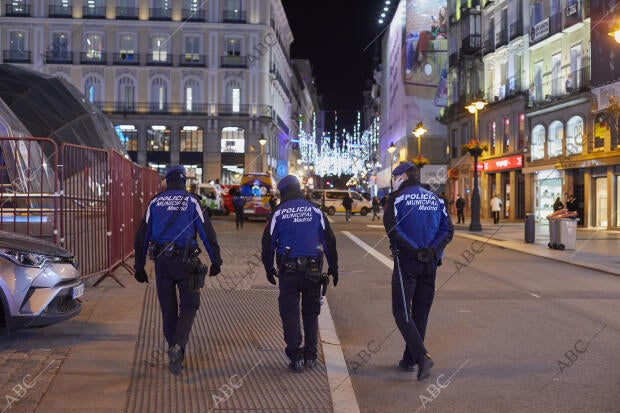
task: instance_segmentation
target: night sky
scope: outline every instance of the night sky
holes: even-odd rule
[[[379,56],[380,39],[376,40],[365,52],[364,49],[384,27],[378,24],[377,20],[383,0],[359,0],[355,1],[335,0],[316,0],[311,2],[296,0],[282,0],[294,38],[291,51],[291,58],[308,58],[313,66],[315,79],[319,94],[323,96],[323,109],[332,112],[337,109],[339,116],[339,129],[345,128],[351,130],[356,118],[356,112],[361,109],[362,99],[362,91],[369,88],[369,82],[372,77],[373,58]],[[330,115],[325,117],[327,126],[331,127],[334,117]]]

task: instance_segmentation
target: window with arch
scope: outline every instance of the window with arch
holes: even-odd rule
[[[567,123],[567,132],[566,147],[566,151],[568,155],[573,154],[578,154],[582,153],[583,142],[584,126],[584,121],[582,117],[578,116],[572,116]]]
[[[536,160],[543,159],[545,154],[545,127],[542,125],[537,125],[532,129],[531,150],[531,161]]]
[[[197,126],[187,125],[181,128],[180,133],[180,152],[203,152],[203,128]]]
[[[183,90],[184,106],[185,110],[189,112],[199,110],[199,106],[201,102],[200,85],[199,81],[194,78],[190,78],[185,81]]]
[[[563,126],[562,122],[558,121],[554,121],[549,125],[548,146],[548,156],[549,158],[562,156]]]
[[[161,125],[153,125],[148,128],[147,133],[147,151],[164,152],[169,152],[170,148],[169,146],[170,138],[170,130],[167,126]]]
[[[167,81],[161,77],[157,77],[151,81],[151,111],[163,111],[167,110],[168,94],[168,86]]]
[[[243,128],[235,127],[225,127],[222,129],[221,144],[221,152],[232,153],[245,153],[245,139],[244,137],[245,131]]]
[[[94,75],[90,75],[85,78],[84,84],[84,94],[87,100],[91,103],[99,102],[103,101],[102,94],[102,82],[99,76]]]
[[[135,82],[133,78],[125,75],[119,78],[117,85],[117,105],[120,107],[116,109],[124,110],[133,111],[135,104]]]
[[[241,90],[240,85],[238,81],[232,81],[227,84],[226,89],[226,95],[227,111],[234,113],[239,113],[241,110]]]

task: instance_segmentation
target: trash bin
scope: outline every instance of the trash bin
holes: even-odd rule
[[[559,219],[557,232],[558,236],[558,249],[574,250],[576,245],[576,241],[577,227],[578,219],[566,218]]]
[[[528,243],[534,243],[535,241],[535,214],[533,213],[528,213],[527,215],[526,213],[525,224],[525,242]]]
[[[549,240],[548,247],[554,249],[559,249],[560,242],[559,241],[559,231],[560,219],[556,218],[548,218],[549,222]]]

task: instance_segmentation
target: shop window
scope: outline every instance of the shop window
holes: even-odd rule
[[[608,124],[603,116],[598,116],[595,122],[593,145],[592,152],[604,151],[605,141],[610,139],[611,134],[609,129]]]
[[[245,153],[245,146],[244,129],[236,127],[226,127],[222,129],[221,146],[221,152],[230,153]]]
[[[203,129],[196,126],[184,126],[180,132],[180,152],[203,152]]]
[[[550,124],[549,128],[548,147],[548,156],[549,158],[562,156],[563,125],[560,121],[555,121]]]
[[[510,151],[510,122],[509,118],[504,118],[503,123],[504,128],[503,133],[503,152],[505,153]]]
[[[147,131],[147,151],[164,152],[169,152],[170,150],[169,144],[170,140],[170,130],[168,127],[161,125],[152,125]]]
[[[489,133],[489,140],[490,154],[493,155],[496,153],[496,123],[495,121],[491,121],[489,125],[490,126]]]
[[[531,150],[531,161],[536,160],[543,159],[545,154],[545,130],[544,126],[540,125],[536,125],[532,130]]]
[[[527,141],[526,143],[525,124],[525,117],[523,113],[520,113],[518,119],[518,145],[517,149],[522,149],[526,147]]]
[[[124,146],[127,151],[138,151],[138,131],[135,125],[129,124],[123,124],[115,126],[115,130],[121,142]]]
[[[584,120],[579,116],[575,116],[570,118],[567,124],[567,128],[566,151],[567,155],[574,154],[578,154],[582,153],[583,142],[584,124]]]

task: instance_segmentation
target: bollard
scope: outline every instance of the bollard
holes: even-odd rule
[[[528,243],[534,243],[535,241],[535,214],[531,213],[527,213],[529,214],[526,214],[525,223],[525,242]]]

